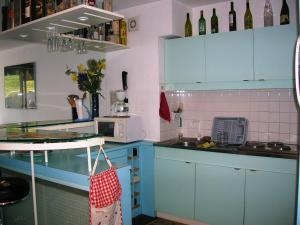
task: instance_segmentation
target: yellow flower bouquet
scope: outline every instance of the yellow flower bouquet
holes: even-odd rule
[[[87,66],[80,64],[77,65],[77,72],[72,70],[71,69],[67,64],[67,70],[66,68],[65,74],[69,75],[73,81],[77,82],[79,90],[83,91],[84,92],[88,92],[91,94],[99,94],[102,96],[101,92],[100,94],[101,88],[101,84],[104,77],[104,75],[101,71],[106,69],[106,63],[105,59],[101,59],[97,60],[93,59],[89,59],[87,62]]]

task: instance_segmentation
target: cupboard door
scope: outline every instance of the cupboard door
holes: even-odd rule
[[[202,164],[196,164],[196,186],[195,219],[209,224],[218,225],[243,225],[244,201],[245,169]]]
[[[295,25],[292,24],[288,25],[283,25],[275,27],[267,27],[256,29],[254,29],[254,66],[255,80],[264,80],[285,79],[292,80],[293,78],[294,52],[297,35],[297,30]]]
[[[194,201],[195,179],[195,164],[191,163],[157,158],[156,161],[156,188],[155,192],[156,200],[156,209],[157,211],[166,213],[185,218],[192,219],[194,218]]]
[[[206,78],[208,82],[233,81],[253,80],[253,34],[252,30],[246,30],[248,31],[228,32],[224,33],[212,34],[206,36],[206,50],[205,48],[206,56]]]
[[[294,225],[295,196],[296,176],[293,174],[282,173],[254,170],[246,170],[245,206],[245,221],[244,225]]]
[[[190,83],[203,82],[205,79],[205,56],[204,37],[195,36],[195,37],[184,38],[165,40],[165,83]]]

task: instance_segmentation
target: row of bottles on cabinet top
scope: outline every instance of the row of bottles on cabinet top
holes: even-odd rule
[[[2,15],[2,31],[4,31],[26,23],[64,10],[78,5],[85,4],[91,6],[98,7],[96,8],[101,8],[108,11],[112,11],[112,0],[5,0],[5,2],[1,9]]]
[[[271,3],[271,0],[266,0],[264,8],[264,25],[265,27],[269,26],[273,26],[273,11]],[[253,19],[250,6],[249,0],[246,0],[246,10],[244,14],[244,29],[253,29]],[[289,15],[289,8],[286,0],[283,0],[282,5],[280,12],[280,25],[289,24],[290,20]],[[229,24],[229,31],[237,31],[236,13],[234,9],[234,3],[230,1],[230,10],[228,14]],[[219,33],[219,25],[217,13],[214,7],[212,11],[211,22],[211,33]],[[206,35],[206,20],[204,16],[203,10],[201,10],[199,19],[198,23],[199,35]],[[192,25],[188,12],[187,17],[185,25],[185,37],[192,36]]]

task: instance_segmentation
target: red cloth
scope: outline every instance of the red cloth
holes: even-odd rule
[[[159,114],[161,118],[170,122],[171,120],[170,112],[166,97],[164,92],[161,92],[160,99],[160,103]]]

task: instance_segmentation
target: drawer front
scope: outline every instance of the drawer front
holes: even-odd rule
[[[176,148],[160,147],[156,146],[155,149],[155,157],[158,158],[170,159],[182,161],[188,161],[196,163],[202,163],[214,165],[243,168],[248,169],[253,169],[266,171],[270,171],[284,173],[296,174],[297,166],[297,160],[291,159],[276,158],[270,157],[255,156],[234,154],[226,153],[208,152],[209,150],[204,151],[198,150],[193,150]]]

